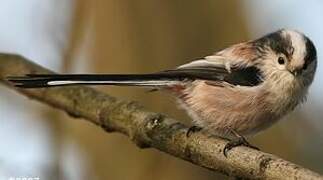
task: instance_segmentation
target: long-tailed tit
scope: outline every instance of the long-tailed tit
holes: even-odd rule
[[[305,101],[308,89],[313,80],[317,64],[316,50],[311,40],[301,33],[296,31],[283,29],[275,32],[253,41],[236,44],[202,59],[196,60],[173,69],[149,74],[62,74],[29,74],[23,77],[9,77],[8,79],[18,87],[27,88],[38,88],[71,85],[81,85],[85,84],[98,85],[144,86],[150,88],[163,90],[172,94],[177,98],[181,107],[192,117],[194,126],[189,131],[193,131],[200,127],[212,134],[231,140],[225,148],[224,153],[231,148],[242,144],[249,145],[242,136],[254,134],[268,127],[291,111],[299,104]]]

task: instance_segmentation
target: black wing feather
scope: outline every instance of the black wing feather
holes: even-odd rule
[[[253,67],[250,67],[239,69],[234,70],[234,71],[226,76],[225,75],[224,81],[229,83],[233,85],[248,86],[256,86],[263,82],[263,78],[261,72],[258,68],[251,66]]]

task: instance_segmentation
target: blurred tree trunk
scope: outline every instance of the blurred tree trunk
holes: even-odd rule
[[[91,1],[81,0],[75,2],[76,6],[74,24],[66,57],[68,61],[66,67],[67,72],[82,64],[89,67],[82,72],[113,73],[140,73],[157,71],[174,67],[181,64],[210,54],[228,45],[247,39],[247,32],[242,13],[239,8],[239,1],[215,1],[211,0],[203,1],[181,1],[177,0],[159,1],[144,0],[134,1],[111,0],[105,1],[95,0]],[[86,153],[90,169],[95,170],[90,174],[99,179],[182,179],[213,179],[218,176],[213,173],[162,153],[150,150],[143,151],[138,149],[125,138],[115,134],[106,135],[103,131],[98,133],[97,128],[82,121],[64,121],[69,129],[68,134],[76,140]],[[136,99],[153,108],[152,110],[162,112],[180,119],[187,119],[183,112],[175,110],[174,102],[166,95],[158,93],[146,93],[140,89],[106,87],[105,90],[114,95],[126,99]],[[113,155],[109,157],[105,156],[107,150]]]

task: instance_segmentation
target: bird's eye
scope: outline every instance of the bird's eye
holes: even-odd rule
[[[303,70],[306,70],[308,66],[308,64],[306,62],[303,66]]]
[[[279,57],[278,59],[278,63],[282,65],[285,64],[285,59],[283,57]]]

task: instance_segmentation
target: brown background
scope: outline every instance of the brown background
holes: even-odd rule
[[[139,73],[152,72],[170,68],[209,54],[231,44],[246,40],[250,37],[246,24],[246,20],[239,1],[216,1],[212,0],[196,1],[165,0],[161,1],[149,0],[105,0],[80,0],[75,2],[75,8],[72,28],[69,43],[65,56],[65,72],[118,73]],[[61,146],[71,141],[75,142],[86,160],[86,178],[105,179],[128,179],[137,180],[152,179],[156,180],[183,179],[222,179],[222,176],[152,149],[144,150],[139,149],[124,136],[117,134],[107,134],[101,129],[83,121],[75,120],[64,115],[57,115],[57,111],[51,111],[47,113],[56,120],[50,122],[54,132],[57,151],[57,172],[62,179],[64,172],[60,165]],[[276,154],[286,159],[318,171],[323,171],[318,162],[312,162],[316,158],[310,154],[311,150],[305,150],[300,145],[306,145],[309,139],[315,136],[315,133],[309,134],[305,137],[296,135],[311,131],[311,127],[300,114],[295,113],[292,117],[277,124],[272,128],[250,140],[263,150]],[[187,123],[189,118],[182,111],[178,110],[172,98],[162,93],[146,93],[145,90],[132,88],[98,87],[104,91],[122,99],[131,99],[139,101],[151,110],[161,112]],[[80,63],[84,64],[82,70],[76,69]]]

